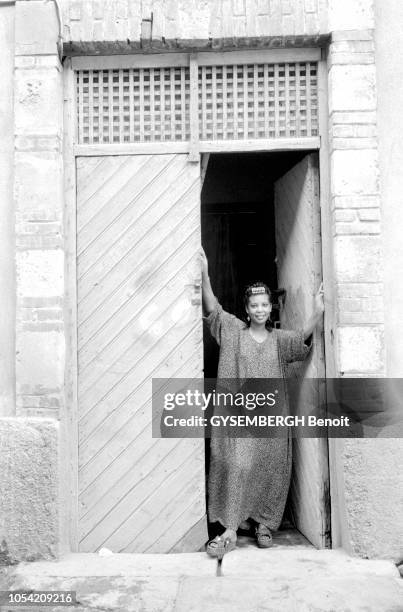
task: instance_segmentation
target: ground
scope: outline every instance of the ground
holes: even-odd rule
[[[75,590],[79,604],[74,608],[82,612],[232,612],[352,612],[403,612],[403,582],[394,564],[387,561],[371,561],[353,558],[340,550],[316,550],[301,538],[298,542],[281,531],[271,550],[258,549],[252,542],[245,538],[240,542],[241,546],[224,558],[221,576],[217,576],[217,563],[204,553],[174,554],[114,554],[104,557],[94,554],[71,554],[56,562],[43,562],[27,563],[3,569],[0,580],[0,589]],[[33,611],[60,612],[61,608],[44,607],[24,608],[1,606],[1,612]]]

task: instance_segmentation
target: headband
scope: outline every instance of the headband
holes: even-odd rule
[[[252,287],[250,290],[252,294],[258,294],[267,293],[267,291],[265,287],[261,286],[257,287]]]

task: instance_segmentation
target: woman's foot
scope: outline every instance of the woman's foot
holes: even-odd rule
[[[271,532],[269,528],[263,524],[258,524],[255,531],[256,539],[258,547],[263,548],[268,548],[272,546],[273,542],[272,536]]]
[[[220,537],[224,540],[228,539],[232,542],[236,543],[237,537],[236,531],[231,529],[226,529],[221,535]]]
[[[226,529],[221,535],[216,537],[208,542],[206,551],[210,556],[221,557],[227,552],[229,552],[235,549],[236,545],[237,536],[235,531],[230,529]]]

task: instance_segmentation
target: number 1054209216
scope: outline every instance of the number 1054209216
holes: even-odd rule
[[[0,605],[16,606],[33,605],[37,604],[53,606],[70,606],[76,604],[76,591],[52,591],[16,590],[14,591],[0,591]]]

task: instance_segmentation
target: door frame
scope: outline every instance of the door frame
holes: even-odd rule
[[[335,323],[331,220],[330,174],[328,128],[328,91],[327,50],[318,48],[285,49],[248,51],[209,52],[197,54],[212,65],[253,60],[287,61],[318,61],[319,137],[313,137],[226,141],[199,141],[194,135],[195,126],[193,121],[190,142],[160,142],[125,144],[80,145],[75,143],[76,119],[74,68],[88,68],[161,65],[162,55],[104,56],[89,56],[66,58],[63,69],[64,75],[64,129],[63,133],[64,185],[65,200],[64,205],[65,299],[65,400],[61,415],[59,480],[60,484],[61,516],[61,547],[63,551],[78,552],[78,374],[77,352],[76,223],[76,157],[84,156],[189,153],[189,161],[200,163],[202,154],[217,153],[277,152],[295,150],[318,151],[319,157],[322,265],[325,294],[330,305],[325,313],[324,322],[324,343],[326,376],[335,376],[335,362],[333,346],[333,330]],[[337,499],[333,440],[328,440],[329,472],[329,483],[333,498]],[[197,67],[197,59],[191,54],[171,54],[164,56],[171,67],[172,62],[194,61],[193,70]],[[337,524],[336,506],[330,507],[330,489],[328,495],[328,523]],[[194,111],[197,92],[192,91],[190,104]]]

